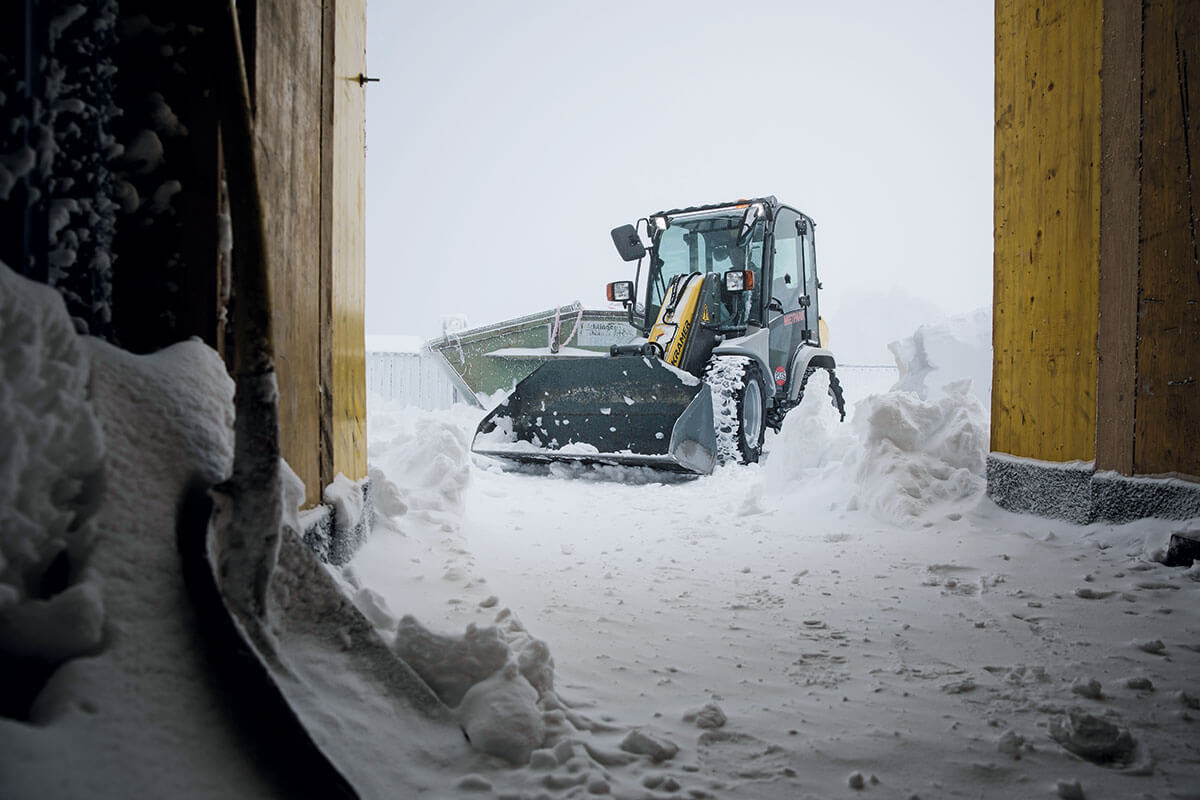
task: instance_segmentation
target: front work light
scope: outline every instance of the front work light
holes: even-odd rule
[[[607,299],[611,302],[620,302],[626,304],[632,301],[634,292],[634,286],[632,281],[620,281],[607,284]]]
[[[727,292],[739,292],[753,289],[754,285],[754,274],[750,271],[734,270],[736,271],[728,271],[724,273],[725,288]]]

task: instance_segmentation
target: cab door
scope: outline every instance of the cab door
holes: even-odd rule
[[[811,251],[806,245],[806,239],[811,237],[811,227],[799,213],[783,206],[777,213],[774,228],[773,261],[769,299],[771,309],[768,313],[769,345],[772,375],[777,391],[783,391],[793,377],[787,373],[791,367],[791,355],[808,334],[811,307],[808,297],[816,294],[806,290],[806,262]]]

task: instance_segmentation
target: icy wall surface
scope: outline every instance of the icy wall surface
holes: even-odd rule
[[[113,279],[112,248],[118,213],[111,163],[123,151],[112,130],[119,113],[114,97],[117,3],[113,0],[99,2],[38,5],[39,12],[49,15],[44,25],[36,14],[28,63],[35,65],[32,75],[25,72],[25,65],[8,61],[0,54],[0,107],[12,122],[0,135],[0,215],[5,236],[2,257],[18,260],[11,267],[59,290],[77,324],[100,336],[110,332]],[[13,13],[5,24],[20,28],[23,16]]]

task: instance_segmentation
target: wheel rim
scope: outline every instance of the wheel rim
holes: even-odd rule
[[[743,397],[743,409],[742,430],[743,438],[746,449],[751,450],[757,447],[763,424],[763,407],[761,389],[757,380],[751,380],[746,385]]]

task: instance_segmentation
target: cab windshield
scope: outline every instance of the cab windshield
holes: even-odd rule
[[[688,273],[716,273],[720,275],[729,270],[751,270],[755,275],[755,287],[761,285],[762,249],[764,224],[757,223],[748,242],[740,247],[736,242],[743,209],[730,209],[705,215],[682,215],[669,218],[668,229],[659,233],[651,262],[649,278],[647,326],[656,319],[672,277]],[[761,319],[758,290],[727,294],[721,291],[722,300],[715,323],[717,327],[744,327],[748,321]]]

